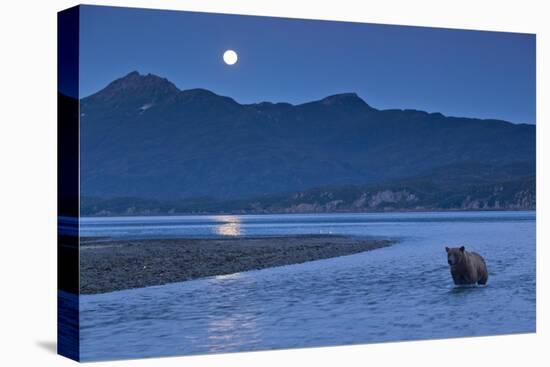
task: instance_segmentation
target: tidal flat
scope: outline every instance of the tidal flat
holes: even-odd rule
[[[224,238],[172,238],[160,239],[112,240],[97,238],[90,239],[82,238],[80,248],[80,294],[93,294],[179,282],[212,276],[224,275],[285,265],[295,264],[364,252],[391,245],[394,241],[390,240],[338,235],[294,235],[288,236],[244,237]]]

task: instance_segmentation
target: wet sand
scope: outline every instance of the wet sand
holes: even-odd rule
[[[80,286],[81,294],[92,294],[178,282],[211,276],[229,274],[278,266],[294,264],[363,252],[391,245],[394,241],[388,240],[329,235],[300,235],[300,236],[188,239],[111,240],[81,239],[80,252]]]

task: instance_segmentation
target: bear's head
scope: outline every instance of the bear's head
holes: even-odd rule
[[[462,262],[464,255],[465,247],[463,246],[459,248],[451,248],[447,247],[445,248],[447,253],[448,261],[449,266],[453,267]]]

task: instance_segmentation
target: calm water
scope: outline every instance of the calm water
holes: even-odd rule
[[[251,216],[116,218],[84,219],[81,235],[132,237],[271,235],[306,233],[327,233],[398,238],[401,242],[390,247],[360,254],[293,265],[152,287],[81,297],[81,351],[83,360],[88,360],[257,350],[405,340],[531,332],[535,332],[535,212],[469,212],[465,213],[415,213]],[[490,276],[487,287],[454,288],[446,262],[445,246],[463,245],[482,254],[487,261]]]

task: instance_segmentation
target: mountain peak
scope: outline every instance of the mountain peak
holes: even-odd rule
[[[353,92],[349,92],[347,93],[343,93],[331,95],[326,97],[321,100],[321,104],[322,103],[326,105],[334,104],[351,103],[349,102],[357,103],[357,102],[365,104],[367,103],[357,95],[358,94]]]
[[[150,73],[141,75],[138,71],[133,71],[125,76],[116,80],[109,84],[106,88],[129,90],[137,89],[152,88],[162,88],[167,90],[171,90],[174,92],[178,92],[179,90],[174,84],[167,79]]]
[[[111,99],[117,96],[122,96],[126,97],[127,95],[138,96],[154,96],[159,97],[177,93],[180,91],[173,83],[166,79],[153,74],[141,74],[137,71],[132,71],[126,75],[113,81],[104,88],[90,97],[105,99]]]
[[[371,108],[364,100],[357,95],[357,93],[351,92],[343,93],[331,95],[324,98],[319,101],[322,105],[331,106],[351,106],[366,107]]]
[[[125,76],[121,78],[118,79],[132,78],[135,78],[140,76],[140,73],[137,71],[135,70],[129,73]]]

